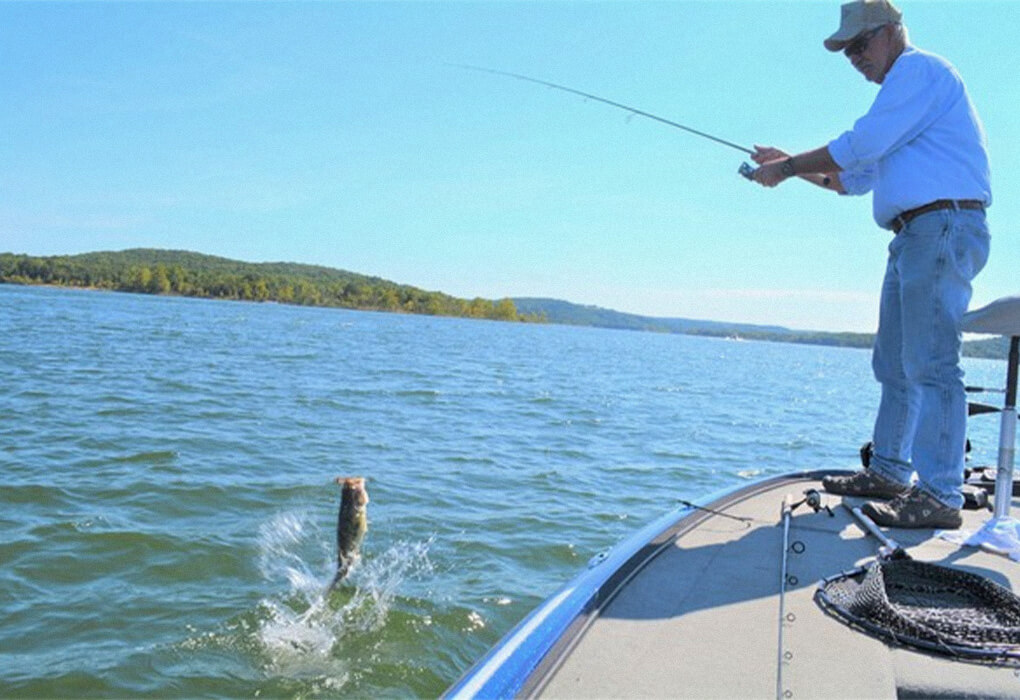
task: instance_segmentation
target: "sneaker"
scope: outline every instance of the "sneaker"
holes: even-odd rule
[[[832,475],[823,477],[822,484],[825,490],[829,493],[840,495],[886,499],[890,499],[909,492],[910,487],[891,480],[869,469],[865,469],[850,475]]]
[[[868,502],[861,507],[862,512],[870,517],[876,524],[887,527],[957,529],[963,524],[960,510],[945,505],[929,494],[916,487],[907,493],[899,496],[887,503]]]

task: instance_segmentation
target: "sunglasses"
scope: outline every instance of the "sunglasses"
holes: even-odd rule
[[[843,52],[849,59],[861,54],[867,49],[870,42],[886,25],[883,25],[860,35],[844,48]]]

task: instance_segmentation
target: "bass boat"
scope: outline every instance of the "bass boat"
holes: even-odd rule
[[[968,478],[969,503],[961,530],[880,529],[859,509],[864,500],[825,493],[820,479],[836,470],[807,471],[772,477],[693,502],[661,517],[599,557],[530,613],[446,692],[448,698],[572,697],[577,698],[669,697],[724,698],[791,698],[1020,697],[1020,595],[1020,524],[1009,515],[1016,502],[1013,478],[1020,305],[1020,296],[1001,299],[966,315],[965,331],[1009,336],[1010,346],[997,467],[974,471]]]

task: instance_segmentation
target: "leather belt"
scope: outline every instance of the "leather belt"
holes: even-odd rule
[[[979,200],[962,200],[940,199],[925,205],[903,212],[892,220],[892,229],[897,235],[907,223],[918,216],[938,210],[951,209],[984,210],[984,203]]]

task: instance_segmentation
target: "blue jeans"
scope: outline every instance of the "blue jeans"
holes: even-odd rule
[[[892,240],[881,294],[879,326],[872,358],[873,373],[881,385],[881,398],[873,436],[874,452],[871,467],[884,476],[902,484],[908,484],[914,471],[918,473],[918,487],[952,508],[961,508],[967,412],[967,404],[960,365],[961,321],[972,296],[971,282],[984,266],[988,256],[990,239],[983,211],[949,209],[931,212],[914,218]]]

